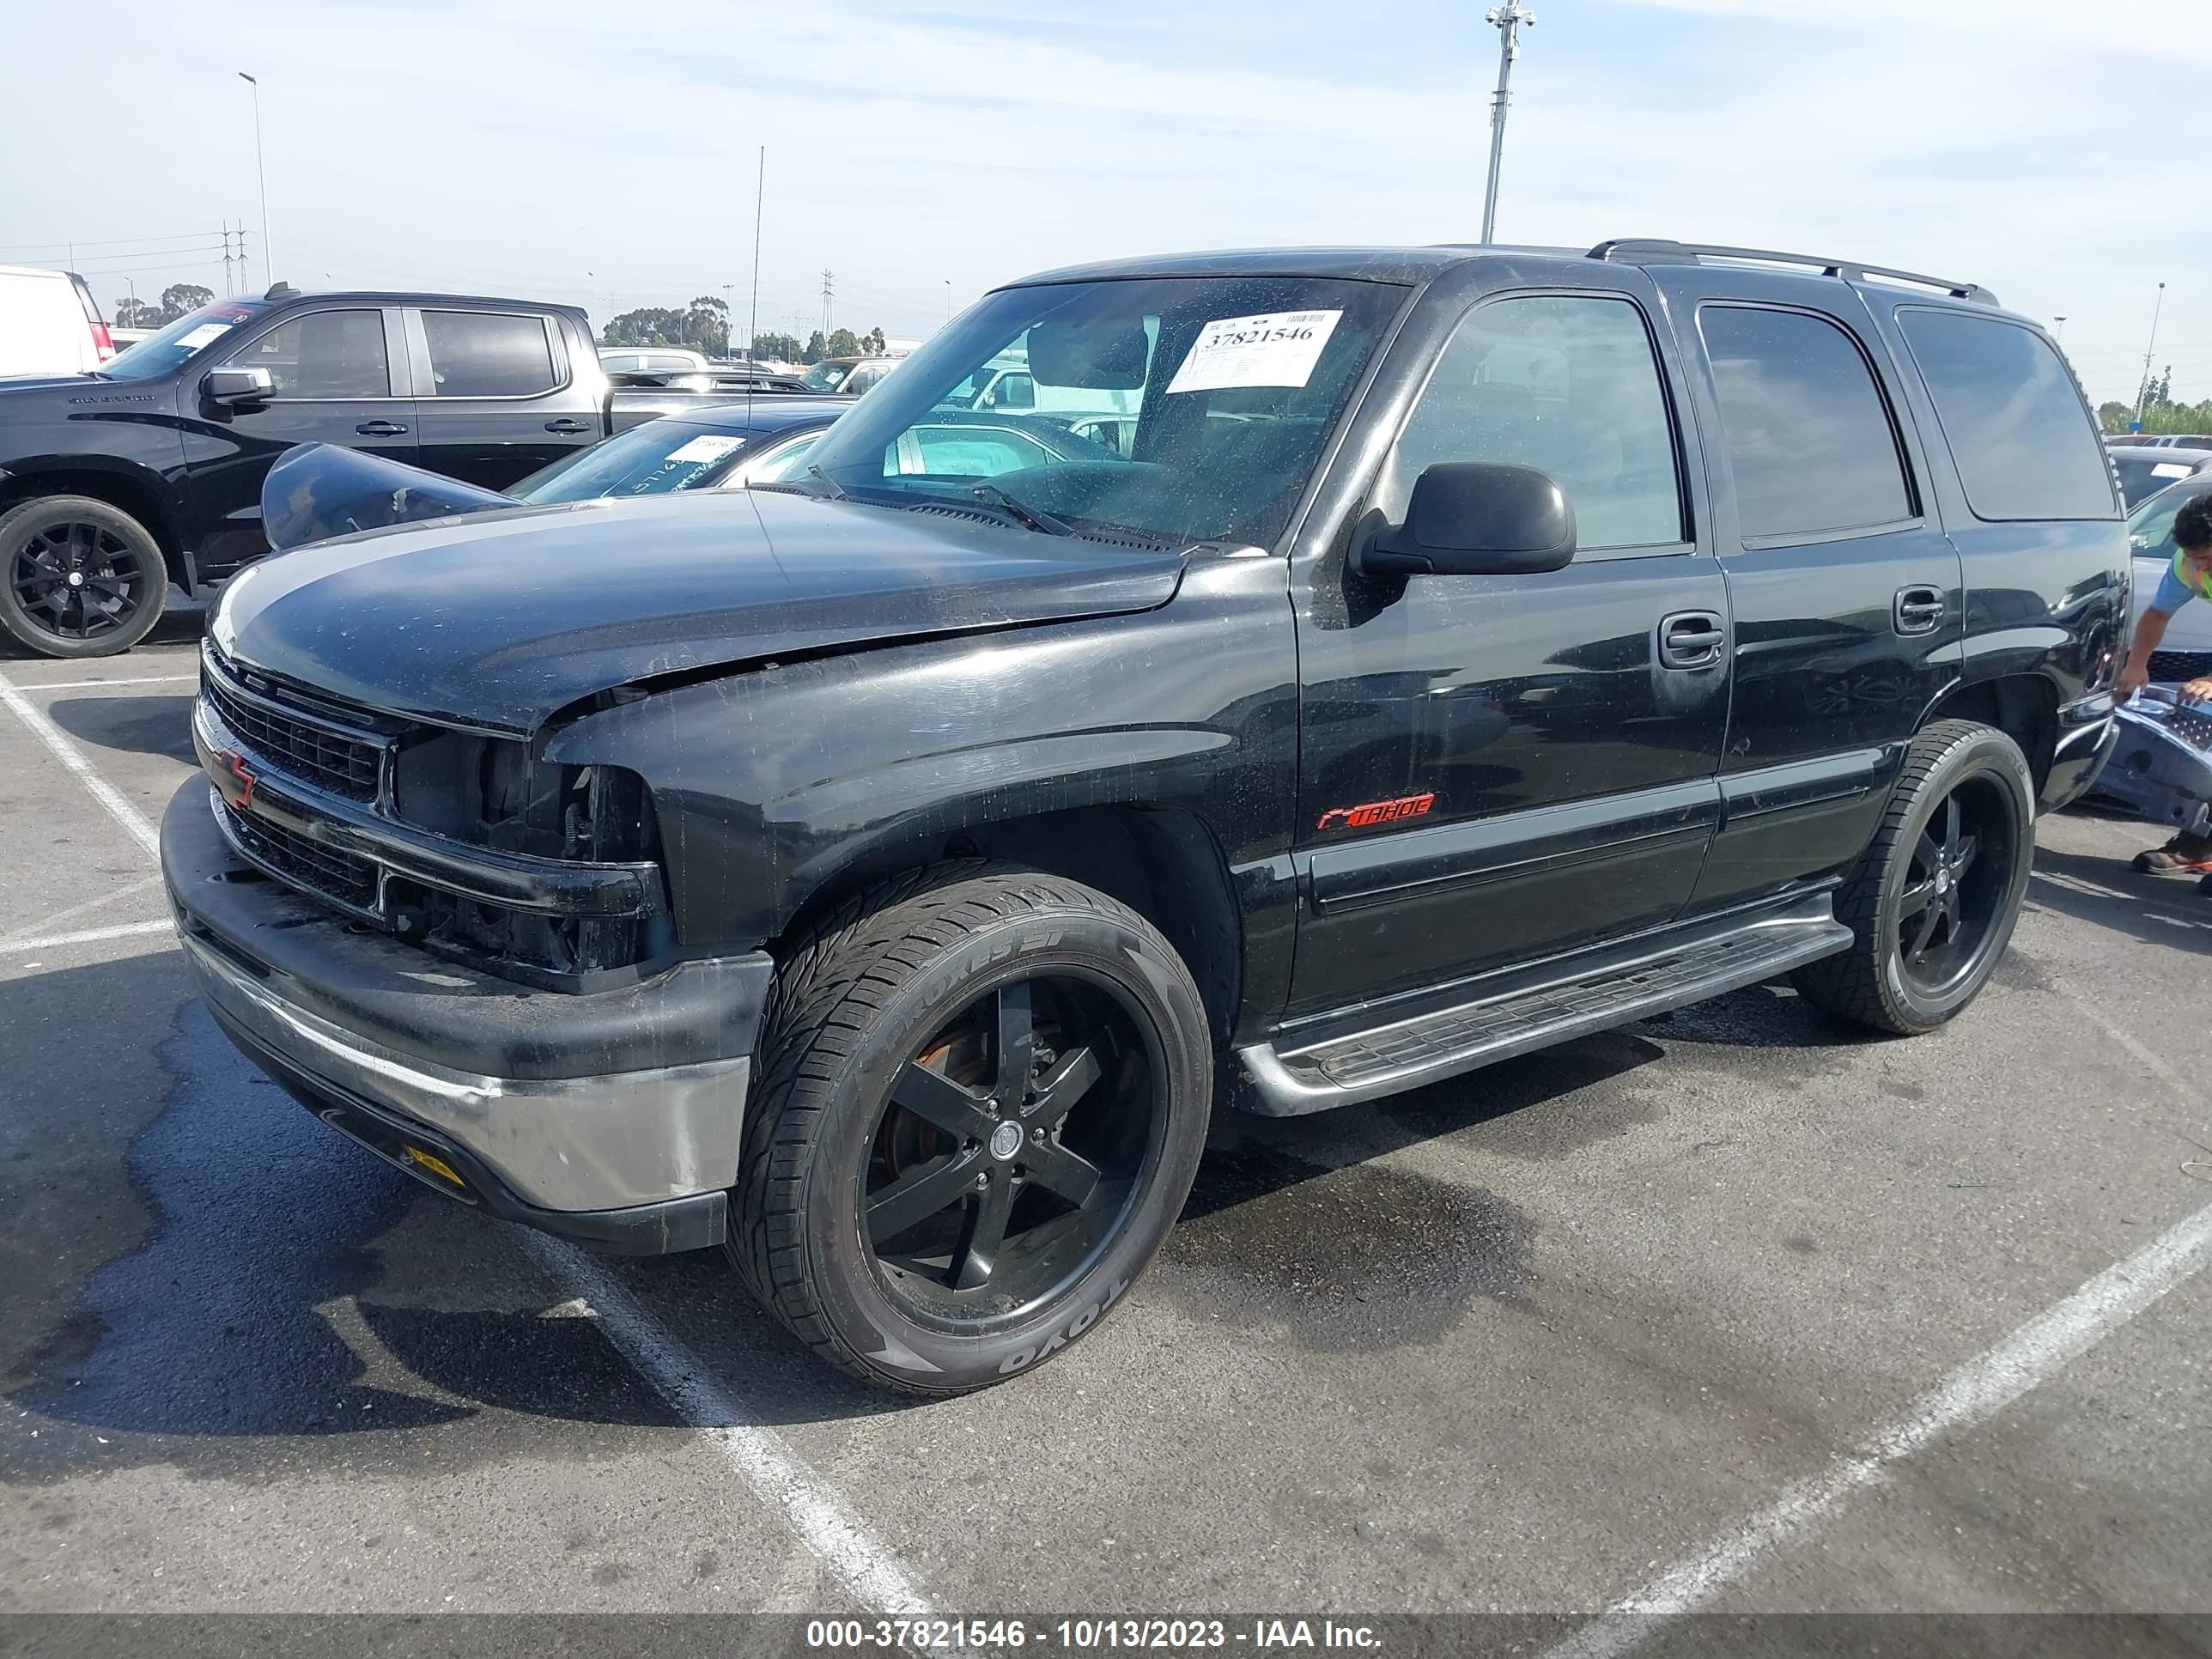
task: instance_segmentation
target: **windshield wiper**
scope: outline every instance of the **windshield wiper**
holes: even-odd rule
[[[807,474],[821,484],[827,499],[836,501],[851,499],[849,493],[832,478],[820,465],[809,465],[806,469]]]
[[[1026,528],[1038,532],[1063,537],[1077,534],[1070,525],[1048,514],[1027,507],[1002,488],[993,483],[985,482],[972,485],[969,493],[980,501],[999,507]]]

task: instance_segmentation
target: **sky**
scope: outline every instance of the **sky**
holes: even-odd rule
[[[0,261],[80,269],[102,303],[184,280],[225,291],[219,225],[244,224],[253,289],[275,275],[303,288],[409,287],[582,303],[599,323],[618,311],[726,292],[740,320],[752,302],[756,169],[766,146],[757,315],[763,330],[819,326],[824,270],[833,272],[832,324],[918,338],[994,284],[1070,262],[1186,249],[1291,244],[1468,241],[1479,234],[1498,43],[1479,0],[1048,3],[1044,0],[228,0],[211,9],[105,0],[94,30],[69,8],[0,0],[0,54],[15,86],[89,87],[62,118],[13,123],[0,175]],[[2176,183],[2194,174],[2196,103],[2212,52],[2202,0],[1540,0],[1514,76],[1498,240],[1580,247],[1628,234],[1809,251],[1977,281],[2061,335],[2094,399],[2133,399],[2162,281],[2155,360],[2185,400],[2212,397],[2212,233]],[[258,76],[268,185],[265,244],[251,88],[237,71]]]

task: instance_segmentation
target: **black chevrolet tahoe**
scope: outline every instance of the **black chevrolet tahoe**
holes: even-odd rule
[[[337,444],[495,491],[629,425],[705,399],[651,386],[651,376],[624,376],[617,391],[600,368],[586,314],[573,307],[519,301],[411,293],[306,293],[279,283],[263,295],[216,301],[164,327],[88,375],[0,379],[0,627],[28,648],[58,658],[107,655],[130,648],[157,623],[170,582],[194,595],[266,552],[259,510],[264,477],[278,455],[306,441]]]
[[[2081,793],[2108,753],[2130,563],[2118,498],[2088,407],[2046,333],[1973,286],[1838,261],[1640,240],[1589,250],[1327,248],[1164,258],[1063,270],[993,292],[912,357],[819,441],[804,477],[769,489],[494,512],[310,544],[242,574],[212,612],[193,726],[204,768],[167,811],[162,864],[184,947],[210,1011],[240,1047],[328,1123],[459,1200],[571,1237],[635,1253],[723,1245],[749,1290],[824,1358],[879,1385],[942,1395],[1023,1373],[1085,1334],[1127,1293],[1178,1215],[1217,1105],[1282,1115],[1366,1101],[1780,975],[1826,1014],[1900,1036],[1937,1028],[1972,1000],[2007,945],[2029,876],[2034,817]],[[915,441],[949,391],[1010,356],[1028,362],[1038,410],[1126,409],[1121,453],[1057,459],[980,431]]]

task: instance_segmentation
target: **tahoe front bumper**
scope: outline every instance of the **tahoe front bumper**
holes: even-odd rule
[[[714,1245],[726,1236],[726,1190],[735,1183],[753,1043],[774,964],[763,952],[684,962],[623,988],[580,994],[532,990],[362,928],[252,867],[232,848],[216,819],[220,807],[204,776],[193,777],[171,802],[161,828],[161,868],[185,956],[210,1012],[240,1048],[325,1121],[438,1189],[496,1214],[610,1249],[645,1255]]]

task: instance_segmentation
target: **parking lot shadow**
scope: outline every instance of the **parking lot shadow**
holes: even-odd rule
[[[192,696],[182,693],[151,696],[72,696],[51,699],[48,713],[57,725],[87,745],[111,751],[160,755],[190,763],[195,760],[191,729]]]
[[[100,1153],[123,1164],[145,1213],[143,1227],[107,1229],[120,1251],[84,1276],[75,1240],[11,1239],[22,1280],[8,1294],[67,1310],[9,1362],[6,1394],[18,1410],[0,1429],[0,1480],[48,1480],[83,1467],[162,1463],[246,1479],[272,1467],[271,1438],[288,1443],[283,1462],[351,1456],[337,1443],[412,1431],[444,1437],[424,1457],[449,1469],[493,1452],[494,1437],[471,1431],[470,1420],[495,1410],[620,1429],[672,1426],[678,1418],[609,1344],[592,1318],[568,1316],[518,1251],[516,1235],[436,1194],[330,1132],[238,1054],[196,1001],[185,1001],[158,1053],[167,1087],[157,1110],[122,1113]],[[47,975],[46,993],[88,1007],[112,1005],[129,962]],[[31,1182],[49,1135],[25,1136]],[[67,1120],[79,1103],[60,1090],[50,1111]],[[31,1280],[61,1272],[82,1276],[72,1299],[69,1285]]]
[[[141,644],[147,645],[196,641],[203,635],[206,610],[204,604],[186,599],[173,586],[163,615]],[[25,646],[4,631],[0,629],[0,662],[46,663],[55,660]]]
[[[2142,942],[2197,955],[2212,949],[2212,896],[2200,895],[2192,883],[2140,875],[2120,859],[2089,856],[2039,847],[2027,902],[2045,909],[2112,929]],[[2144,845],[2151,845],[2159,832],[2157,827],[2146,825]]]

